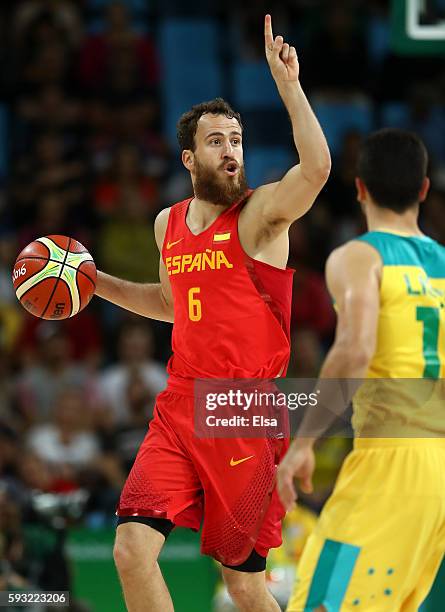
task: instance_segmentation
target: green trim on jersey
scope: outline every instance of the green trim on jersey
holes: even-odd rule
[[[384,266],[416,266],[424,269],[429,278],[445,278],[445,247],[430,238],[426,236],[408,236],[390,232],[382,231],[372,231],[359,236],[355,240],[366,242],[372,246],[379,252]]]

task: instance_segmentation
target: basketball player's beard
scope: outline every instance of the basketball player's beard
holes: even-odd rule
[[[218,170],[214,170],[200,163],[195,156],[195,175],[194,188],[195,196],[200,199],[215,205],[228,207],[243,197],[248,188],[244,170],[244,166],[240,166],[238,174],[233,177],[228,176],[225,181],[218,176]]]

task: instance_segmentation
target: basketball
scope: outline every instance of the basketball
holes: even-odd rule
[[[36,239],[22,250],[13,266],[12,279],[17,298],[25,309],[36,317],[53,320],[58,319],[65,319],[75,315],[88,305],[95,291],[96,279],[96,268],[93,258],[85,247],[75,239],[59,235],[51,235]]]

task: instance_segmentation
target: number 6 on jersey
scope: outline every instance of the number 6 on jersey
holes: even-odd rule
[[[202,314],[201,301],[194,296],[200,293],[200,287],[193,287],[189,289],[188,294],[189,317],[191,321],[195,321],[196,322],[201,320]]]

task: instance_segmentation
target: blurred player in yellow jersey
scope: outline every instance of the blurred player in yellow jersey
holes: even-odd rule
[[[336,339],[322,366],[319,383],[327,385],[326,379],[367,379],[354,396],[354,449],[345,460],[332,495],[324,507],[316,528],[307,544],[298,568],[296,584],[287,611],[320,611],[416,612],[430,589],[445,551],[445,401],[444,397],[445,355],[445,248],[422,233],[418,226],[419,203],[425,199],[430,184],[426,176],[427,154],[421,141],[412,133],[387,128],[373,134],[361,146],[356,183],[359,201],[367,218],[369,232],[333,251],[328,260],[326,271],[328,287],[335,301],[338,315]],[[300,429],[278,471],[278,491],[288,510],[296,499],[293,478],[299,479],[302,490],[311,491],[314,460],[312,448],[316,438],[323,434],[330,405],[318,406],[308,420],[318,419],[317,427]]]

